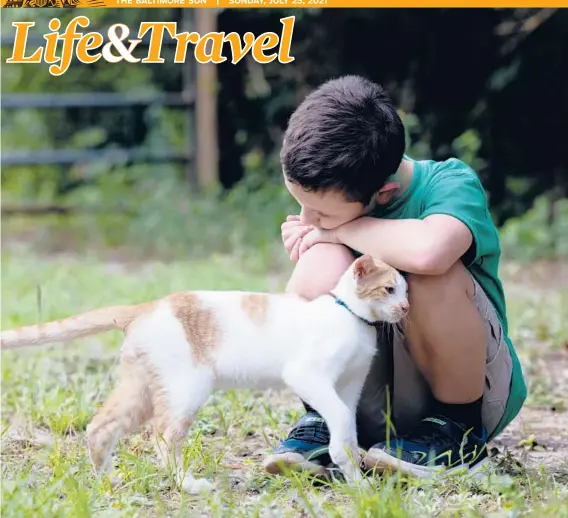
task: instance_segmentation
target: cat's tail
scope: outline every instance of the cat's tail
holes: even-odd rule
[[[150,309],[150,304],[138,304],[140,305],[107,307],[83,313],[67,318],[50,322],[22,327],[15,329],[0,332],[0,349],[8,349],[30,346],[38,346],[56,342],[63,342],[116,329],[126,330],[127,326],[138,316]]]

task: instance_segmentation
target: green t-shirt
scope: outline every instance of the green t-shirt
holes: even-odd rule
[[[498,232],[492,220],[488,207],[485,191],[476,173],[465,163],[457,159],[450,159],[440,162],[430,160],[416,161],[404,156],[414,164],[414,171],[411,183],[401,196],[396,198],[387,205],[376,207],[369,216],[386,219],[423,219],[432,214],[445,214],[455,217],[467,225],[473,236],[474,244],[462,259],[466,267],[481,286],[497,312],[511,356],[513,368],[510,393],[504,414],[492,437],[498,435],[518,414],[527,396],[527,391],[519,360],[508,334],[508,325],[504,292],[498,273],[501,251]]]

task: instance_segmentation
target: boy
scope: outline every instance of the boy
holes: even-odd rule
[[[287,189],[302,207],[299,216],[289,216],[282,226],[282,243],[296,266],[286,289],[309,299],[328,293],[356,255],[372,254],[408,275],[410,312],[403,325],[378,328],[378,350],[359,403],[357,419],[360,446],[368,451],[362,462],[368,469],[397,469],[409,475],[427,476],[443,467],[476,470],[487,460],[487,442],[497,435],[518,414],[527,394],[518,358],[509,337],[504,295],[498,272],[500,253],[499,237],[488,210],[485,192],[475,172],[457,158],[442,162],[414,160],[404,155],[405,137],[403,125],[390,98],[379,85],[358,76],[347,76],[326,82],[306,98],[290,118],[280,155]],[[304,401],[307,412],[264,464],[269,473],[278,473],[281,465],[318,471],[330,461],[327,449],[330,434],[323,419]]]

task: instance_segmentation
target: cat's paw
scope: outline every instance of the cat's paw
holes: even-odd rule
[[[120,474],[111,478],[110,479],[111,487],[116,489],[124,483],[124,478],[122,474]]]
[[[369,493],[374,493],[377,491],[375,487],[369,479],[365,478],[364,479],[358,482],[357,485],[357,489],[361,490],[362,492]]]
[[[211,492],[214,488],[213,484],[208,481],[204,479],[195,479],[192,477],[186,477],[182,482],[181,486],[183,491],[190,494],[206,494]]]

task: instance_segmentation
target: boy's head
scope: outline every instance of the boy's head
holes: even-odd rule
[[[326,228],[334,228],[362,215],[380,193],[387,195],[392,185],[386,184],[387,178],[396,172],[401,162],[405,147],[404,127],[393,103],[382,87],[366,79],[356,76],[345,76],[327,82],[307,96],[291,117],[286,131],[280,156],[287,187],[302,207],[302,217],[307,223]]]

